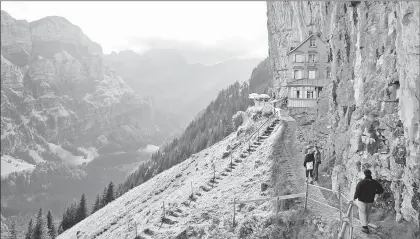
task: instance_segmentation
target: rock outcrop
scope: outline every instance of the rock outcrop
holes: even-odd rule
[[[32,150],[48,161],[49,143],[65,145],[69,148],[74,148],[82,154],[83,148],[92,147],[104,152],[112,146],[113,150],[136,150],[150,144],[160,144],[174,127],[158,117],[151,104],[140,97],[118,76],[110,69],[104,66],[102,49],[100,45],[91,41],[78,27],[61,17],[48,17],[29,23],[22,20],[16,20],[5,11],[1,11],[1,155],[12,155],[32,163],[34,160],[28,152]]]
[[[419,34],[420,24],[420,2],[405,2],[271,2],[267,3],[269,43],[269,52],[274,72],[274,80],[285,83],[287,75],[281,70],[288,67],[286,52],[308,36],[309,31],[320,33],[322,39],[326,42],[332,62],[332,81],[323,91],[322,101],[318,110],[318,114],[313,131],[325,130],[329,132],[328,140],[323,144],[327,158],[333,162],[334,166],[332,174],[334,188],[341,186],[351,196],[359,179],[363,178],[363,170],[367,168],[371,169],[374,177],[380,179],[387,191],[379,197],[378,203],[388,207],[393,206],[398,220],[402,219],[419,221],[420,215],[420,80],[419,70],[420,40]]]

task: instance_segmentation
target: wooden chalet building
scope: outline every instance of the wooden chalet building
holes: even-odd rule
[[[317,103],[317,99],[324,86],[329,83],[331,76],[331,70],[328,58],[326,45],[320,37],[314,34],[311,34],[297,46],[293,48],[287,53],[288,59],[288,66],[287,70],[288,74],[286,86],[287,90],[287,108],[309,108],[316,107]]]

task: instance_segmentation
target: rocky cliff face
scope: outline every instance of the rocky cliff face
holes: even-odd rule
[[[327,156],[326,160],[330,159],[334,166],[332,174],[334,188],[342,186],[351,197],[359,178],[363,178],[363,170],[367,168],[371,169],[374,177],[380,179],[387,192],[379,197],[378,202],[395,208],[397,219],[414,220],[419,221],[420,203],[420,131],[419,127],[420,109],[420,78],[419,74],[420,46],[420,2],[268,2],[267,5],[269,43],[269,52],[274,71],[274,80],[281,79],[284,83],[286,79],[280,70],[288,66],[286,54],[290,47],[295,46],[307,36],[309,31],[320,32],[321,38],[325,41],[332,60],[332,81],[324,90],[317,118],[312,127],[313,131],[323,130],[329,134],[328,139],[323,144]]]
[[[118,76],[110,69],[104,66],[101,46],[91,41],[78,27],[61,17],[47,17],[30,23],[15,19],[5,12],[1,10],[1,155],[9,155],[24,159],[30,162],[36,162],[36,154],[45,159],[51,159],[51,143],[61,146],[75,155],[86,155],[86,149],[90,147],[102,151],[110,151],[137,149],[149,143],[160,144],[172,127],[169,123],[157,118],[151,104],[141,98]]]

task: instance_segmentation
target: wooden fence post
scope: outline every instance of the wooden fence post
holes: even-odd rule
[[[135,226],[135,233],[137,239],[138,233],[137,228],[137,224],[138,223],[134,222]]]
[[[352,239],[353,233],[354,222],[353,209],[354,207],[351,208],[350,223],[350,239]]]
[[[193,186],[192,181],[190,182],[191,186],[191,201],[193,197]]]
[[[341,189],[339,184],[338,190],[339,204],[339,209],[340,221],[340,225],[342,225],[342,204]]]
[[[305,197],[304,210],[305,212],[307,208],[308,191],[308,189],[309,185],[307,181],[306,183]]]
[[[235,219],[236,213],[235,209],[236,205],[236,198],[234,198],[233,209],[233,227],[235,227]]]
[[[233,156],[233,152],[231,152],[231,156],[230,160],[231,158],[230,166],[231,170],[233,167],[233,161],[232,163],[233,159],[232,160]]]
[[[257,131],[257,142],[259,142],[259,128]]]
[[[214,162],[213,164],[213,169],[214,173],[213,178],[213,187],[215,183],[215,177],[216,167]]]
[[[165,205],[163,200],[162,204],[163,202],[163,209],[162,222],[164,221],[165,217]]]

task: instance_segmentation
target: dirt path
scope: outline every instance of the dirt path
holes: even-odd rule
[[[298,148],[295,142],[297,139],[297,122],[289,116],[286,124],[284,146],[282,148],[281,157],[285,157],[287,160],[285,166],[285,170],[288,177],[292,181],[294,188],[294,193],[298,193],[305,192],[306,188],[305,180],[306,181],[305,171],[303,165],[304,154],[303,154],[302,149]],[[323,220],[330,221],[339,221],[340,216],[339,211],[330,207],[331,206],[338,207],[339,203],[336,195],[333,193],[326,190],[322,190],[316,187],[308,186],[308,197],[317,200],[318,202],[308,199],[307,206],[308,210],[315,215],[322,217]],[[370,239],[372,238],[379,239],[383,238],[377,235],[377,230],[373,229],[371,234],[365,234],[361,232],[360,221],[355,220],[353,235],[353,239]],[[348,203],[343,203],[343,207],[347,207]],[[347,233],[345,238],[349,238]],[[354,210],[357,212],[357,206]],[[323,206],[321,203],[327,204]],[[344,211],[347,208],[343,208]]]

